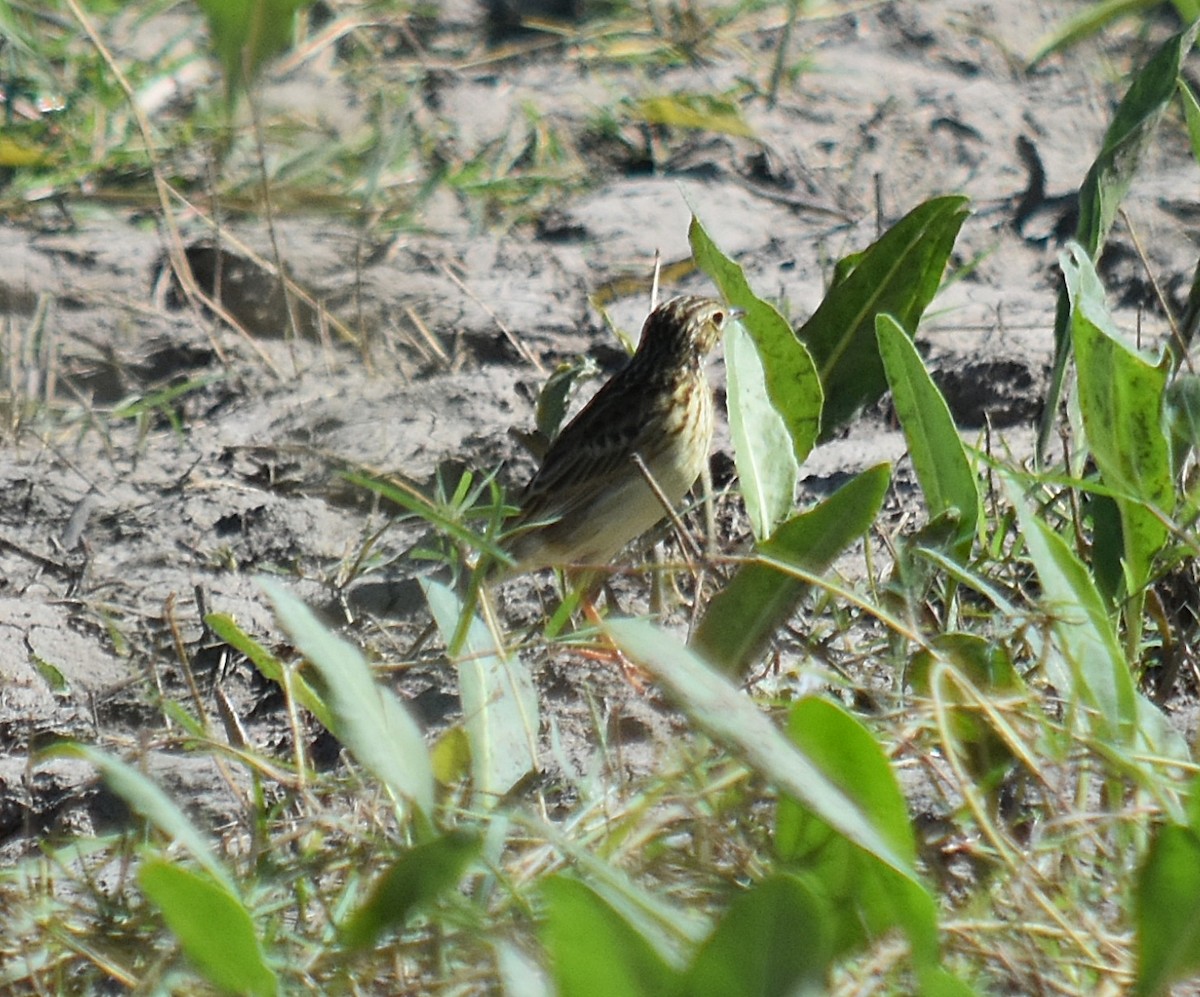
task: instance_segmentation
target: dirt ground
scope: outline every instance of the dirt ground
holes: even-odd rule
[[[226,612],[270,646],[283,641],[254,577],[275,573],[367,649],[431,730],[456,718],[454,677],[436,653],[410,651],[426,621],[406,553],[423,535],[338,477],[346,466],[392,471],[430,488],[439,469],[503,467],[500,480],[519,485],[533,466],[507,432],[532,425],[535,392],[555,363],[591,353],[607,372],[622,354],[589,296],[617,280],[686,258],[689,203],[760,294],[780,301],[797,324],[817,307],[834,263],[929,196],[964,192],[973,205],[954,254],[958,275],[935,301],[918,338],[972,441],[990,419],[993,446],[1027,452],[1051,357],[1058,233],[1073,229],[1069,200],[1097,151],[1126,74],[1174,27],[1152,23],[1149,39],[1120,28],[1029,73],[1022,68],[1036,41],[1078,5],[1035,0],[831,3],[798,21],[790,53],[805,69],[782,83],[777,103],[744,102],[752,137],[634,127],[607,143],[595,138],[594,111],[618,98],[684,90],[723,94],[748,74],[765,82],[787,12],[783,3],[726,26],[694,63],[647,70],[588,58],[585,47],[507,34],[508,58],[486,48],[484,18],[472,2],[447,3],[421,40],[430,73],[415,113],[452,124],[452,144],[462,159],[521,130],[531,107],[575,139],[592,180],[513,227],[492,224],[479,199],[446,187],[424,201],[414,226],[389,233],[344,216],[285,210],[278,223],[279,252],[293,278],[363,341],[347,345],[322,315],[302,311],[294,338],[276,284],[234,269],[223,271],[223,294],[250,337],[183,305],[161,279],[165,237],[147,215],[69,193],[0,222],[0,297],[9,422],[0,437],[0,855],[23,855],[39,837],[100,825],[112,806],[86,767],[61,760],[30,767],[31,751],[60,736],[105,744],[126,755],[141,743],[150,771],[220,822],[226,802],[214,768],[175,747],[155,697],[187,698],[178,648],[191,660],[206,699],[219,684],[258,745],[286,741],[279,699],[201,625],[203,612]],[[1195,261],[1197,173],[1180,128],[1164,127],[1128,200],[1128,214],[1158,280],[1177,305],[1184,298]],[[633,767],[670,725],[654,697],[637,697],[608,669],[565,660],[547,664],[538,679],[576,757],[594,751],[590,701],[622,718]],[[286,109],[305,127],[342,137],[360,126],[365,101],[338,71],[336,45],[289,57],[264,82],[265,113]],[[803,469],[800,502],[809,502],[873,462],[903,459],[902,438],[876,414],[815,451]],[[1154,338],[1164,323],[1126,225],[1119,224],[1102,271],[1123,324]],[[119,18],[105,30],[119,58],[134,59],[158,38],[190,30],[177,10],[147,23]],[[514,628],[555,598],[550,578],[514,582],[505,609]],[[648,304],[641,289],[608,306],[616,325],[636,332]],[[204,226],[181,209],[180,222],[198,271],[212,264]],[[230,217],[227,234],[272,258],[264,223]],[[911,476],[901,462],[891,512],[915,509]],[[1034,188],[1017,140],[1025,140],[1045,169],[1045,199]],[[729,479],[728,439],[722,428],[714,463],[718,483]],[[667,290],[709,291],[704,277],[692,273]],[[725,508],[726,529],[746,533],[735,507]],[[21,409],[27,397],[48,400],[33,413]]]

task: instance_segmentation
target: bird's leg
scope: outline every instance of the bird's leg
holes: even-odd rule
[[[603,588],[610,607],[617,605],[615,598],[610,592],[604,573],[589,568],[574,572],[568,571],[565,577],[571,581],[571,591],[563,606],[570,603],[571,609],[578,607],[586,620],[594,626],[599,633],[603,646],[591,649],[581,649],[581,653],[594,660],[614,661],[620,668],[622,674],[637,693],[644,693],[647,687],[646,674],[628,659],[603,632],[602,619],[595,605],[596,597]]]

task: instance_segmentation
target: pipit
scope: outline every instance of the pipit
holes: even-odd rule
[[[703,364],[735,312],[714,299],[681,295],[659,306],[646,318],[636,352],[624,368],[611,378],[553,441],[539,469],[520,496],[520,511],[510,525],[514,528],[501,544],[517,564],[494,573],[501,578],[550,566],[596,566],[608,563],[624,546],[666,517],[663,499],[674,508],[693,485],[708,458],[713,431],[713,403]]]

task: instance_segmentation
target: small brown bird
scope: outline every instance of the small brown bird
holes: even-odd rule
[[[681,295],[659,306],[646,318],[636,352],[625,367],[611,378],[553,441],[539,469],[520,496],[520,510],[501,545],[517,563],[494,573],[499,579],[549,566],[598,565],[609,562],[624,546],[665,518],[663,503],[649,485],[635,458],[639,457],[670,506],[676,505],[696,481],[708,456],[713,432],[713,400],[702,363],[738,312],[713,299]]]

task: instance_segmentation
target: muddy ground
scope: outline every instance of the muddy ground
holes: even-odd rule
[[[99,824],[109,804],[86,769],[60,760],[30,768],[30,751],[59,736],[101,743],[127,755],[141,743],[150,770],[221,823],[228,805],[211,763],[179,751],[154,700],[159,693],[187,700],[175,634],[207,698],[219,684],[259,746],[287,748],[280,701],[201,625],[202,612],[225,612],[272,647],[283,642],[254,577],[276,573],[368,651],[431,730],[456,718],[453,676],[435,649],[411,650],[428,617],[414,594],[409,548],[423,535],[337,476],[347,466],[393,472],[429,488],[439,468],[501,469],[502,482],[520,484],[533,467],[507,430],[530,427],[536,390],[555,363],[590,353],[607,372],[621,360],[617,341],[588,297],[614,281],[686,258],[689,202],[760,294],[777,299],[798,323],[818,305],[834,262],[929,196],[965,192],[973,204],[954,256],[962,273],[934,302],[919,338],[971,440],[990,419],[993,445],[1027,453],[1050,362],[1057,233],[1072,230],[1069,200],[1095,155],[1128,71],[1175,28],[1165,19],[1142,34],[1123,28],[1025,72],[1034,43],[1080,3],[927,1],[830,4],[797,22],[789,60],[805,68],[784,80],[774,107],[757,98],[741,103],[752,137],[628,126],[599,140],[595,108],[653,93],[731,91],[746,77],[764,86],[786,16],[785,4],[742,17],[707,41],[695,62],[649,68],[590,57],[586,45],[547,43],[546,35],[492,34],[473,3],[445,4],[436,23],[423,25],[419,53],[397,46],[397,65],[425,61],[429,78],[404,113],[445,124],[447,150],[462,158],[526,132],[531,106],[574,140],[589,182],[555,196],[518,224],[498,224],[475,195],[438,188],[400,231],[328,212],[281,211],[276,238],[290,274],[326,311],[300,312],[294,337],[275,284],[234,268],[223,273],[224,294],[248,336],[189,306],[161,280],[166,236],[153,208],[123,209],[68,191],[0,221],[0,301],[7,393],[0,449],[0,845],[11,858],[42,836]],[[1166,294],[1181,302],[1195,264],[1197,174],[1176,121],[1163,128],[1128,201],[1128,215]],[[589,701],[620,717],[633,768],[673,723],[654,696],[638,696],[607,667],[555,656],[539,673],[546,700],[580,765],[596,750]],[[267,74],[263,107],[341,139],[361,128],[364,109],[331,44],[311,46]],[[920,520],[899,434],[876,412],[816,451],[804,466],[800,502],[809,502],[878,460],[900,461],[890,516]],[[1103,272],[1122,321],[1153,339],[1164,324],[1127,226],[1119,224]],[[146,23],[120,17],[102,29],[120,60],[196,33],[178,9]],[[505,605],[511,627],[533,619],[556,597],[549,576],[513,583]],[[230,213],[224,240],[273,257],[264,223]],[[610,303],[614,323],[635,332],[648,305],[641,288]],[[201,271],[212,235],[181,207],[177,221]],[[1046,200],[1030,199],[1031,171],[1017,140],[1025,139],[1044,168]],[[713,467],[718,484],[729,481],[728,438],[722,428]],[[794,677],[810,667],[801,650],[789,648],[781,673]],[[723,503],[726,535],[746,535],[736,503]],[[139,409],[129,403],[186,383],[175,399]],[[704,277],[676,279],[668,290],[708,291]],[[215,85],[206,63],[179,87]],[[634,610],[644,602],[643,580],[624,587]],[[840,565],[849,577],[863,573],[861,553]],[[345,343],[328,317],[346,324],[360,344]],[[425,177],[384,176],[383,183],[418,185]]]

